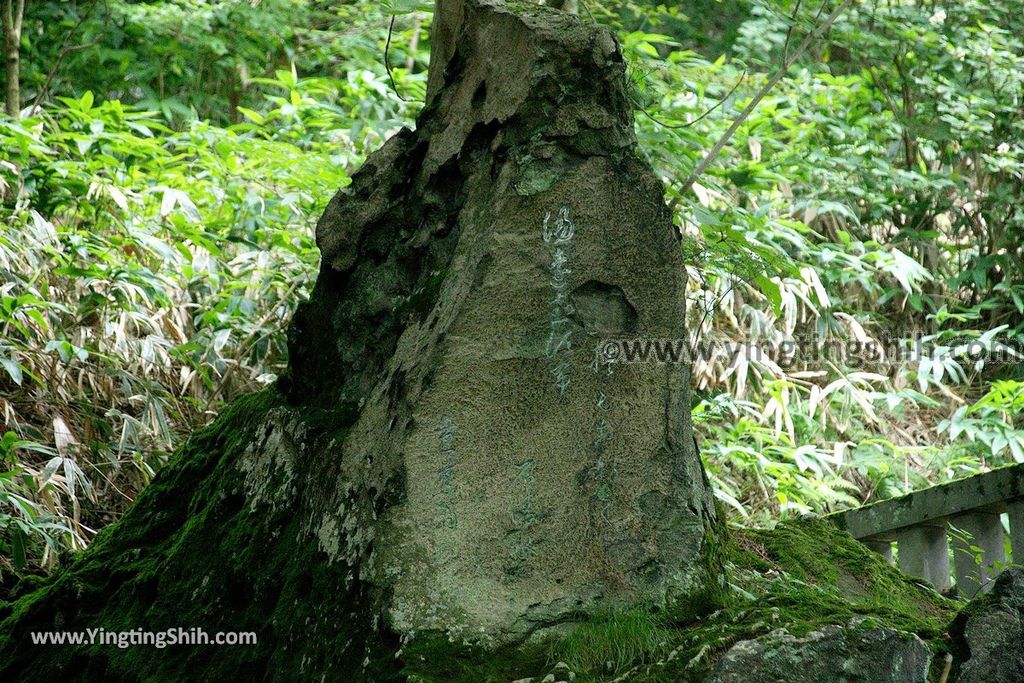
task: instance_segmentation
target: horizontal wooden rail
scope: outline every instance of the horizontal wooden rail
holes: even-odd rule
[[[1024,463],[995,470],[834,515],[836,522],[856,538],[892,562],[894,543],[900,569],[906,573],[929,581],[940,591],[951,587],[950,548],[957,592],[971,598],[980,590],[987,590],[995,576],[1007,563],[1005,548],[1009,540],[1013,561],[1024,565]],[[1009,539],[1004,530],[1002,514],[1008,515]]]

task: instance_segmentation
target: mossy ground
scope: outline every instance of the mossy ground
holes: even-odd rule
[[[917,634],[939,655],[949,650],[946,632],[960,605],[907,577],[827,520],[807,520],[780,525],[772,530],[733,529],[727,544],[727,566],[732,595],[723,607],[702,620],[676,627],[677,638],[665,645],[669,654],[653,665],[641,667],[630,680],[647,683],[665,681],[700,680],[710,670],[719,655],[737,641],[756,637],[781,627],[798,637],[828,624],[844,624],[857,617],[868,617],[868,622]]]
[[[673,623],[654,611],[601,615],[579,624],[563,638],[510,651],[460,650],[456,657],[447,641],[425,641],[407,648],[405,672],[418,681],[464,683],[503,682],[534,676],[538,681],[559,661],[567,662],[581,683],[621,679],[637,683],[673,683],[703,680],[722,653],[739,640],[754,638],[781,627],[798,636],[829,624],[845,624],[856,617],[867,617],[865,624],[887,626],[919,635],[937,654],[933,668],[936,679],[943,655],[950,647],[947,629],[961,605],[904,576],[866,548],[826,520],[807,520],[780,525],[772,530],[733,529],[722,541],[729,591],[719,605],[702,619]]]

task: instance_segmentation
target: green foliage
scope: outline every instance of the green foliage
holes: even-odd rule
[[[1004,452],[1008,450],[1016,462],[1024,462],[1024,429],[1019,429],[1019,417],[1024,409],[1024,382],[1009,380],[999,380],[992,383],[990,391],[972,405],[958,407],[951,417],[939,423],[938,431],[948,433],[950,440],[962,437],[969,442],[984,444],[989,455],[997,461]]]
[[[378,74],[364,69],[343,79],[298,77],[292,69],[258,80],[259,108],[242,110],[248,120],[226,129],[198,119],[170,129],[162,113],[98,98],[91,92],[61,99],[35,115],[16,122],[0,118],[0,271],[4,275],[0,301],[0,384],[5,436],[0,445],[5,465],[0,481],[0,568],[51,567],[64,549],[81,549],[92,535],[127,506],[184,436],[210,419],[223,401],[273,381],[285,360],[284,325],[311,285],[318,256],[312,228],[331,194],[348,183],[348,172],[410,116],[414,108],[398,100]]]
[[[1020,409],[966,408],[995,381],[1019,379],[1014,348],[1021,336],[1021,155],[1012,141],[1020,137],[1021,72],[1024,66],[1019,13],[1010,3],[982,0],[965,3],[859,3],[789,71],[737,130],[732,142],[686,196],[676,189],[804,33],[814,27],[820,4],[754,2],[731,51],[732,59],[684,49],[685,37],[637,31],[622,37],[633,75],[638,134],[650,157],[670,184],[692,276],[691,335],[717,353],[697,356],[693,375],[698,397],[694,414],[717,495],[733,512],[757,520],[853,505],[1022,458],[1017,432]],[[788,342],[796,354],[777,353]]]
[[[821,15],[819,2],[703,0],[680,8],[642,1],[587,3],[580,12],[617,30],[629,64],[637,133],[644,151],[668,184],[691,277],[690,331],[702,344],[719,350],[694,362],[695,419],[709,473],[725,508],[751,522],[851,506],[1024,458],[1017,354],[1024,310],[1024,148],[1020,146],[1024,17],[1006,0],[855,3],[767,95],[688,194],[679,192],[683,180]],[[0,474],[0,557],[8,569],[52,564],[63,549],[78,549],[132,500],[184,434],[210,418],[223,400],[271,381],[284,364],[283,324],[311,282],[317,257],[311,228],[328,197],[367,153],[414,116],[424,95],[430,6],[414,2],[376,4],[231,0],[103,1],[29,4],[23,47],[25,106],[41,93],[44,107],[19,122],[0,120],[0,322],[0,381],[6,470]],[[382,59],[391,17],[390,75]]]
[[[90,90],[101,100],[119,100],[161,113],[165,121],[179,124],[198,117],[219,124],[240,122],[241,108],[264,109],[263,79],[273,78],[275,72],[295,68],[299,74],[348,82],[355,89],[373,88],[384,97],[385,71],[381,62],[383,17],[380,6],[370,3],[340,3],[309,0],[174,0],[135,2],[129,0],[77,0],[73,2],[28,2],[25,22],[23,83],[29,99],[45,89],[48,96],[78,96]],[[392,47],[392,59],[404,68],[395,69],[395,78],[411,99],[422,99],[422,80],[409,72],[424,70],[426,54],[408,46],[416,27],[403,34],[401,27]],[[393,104],[388,112],[373,110],[381,103],[363,100],[360,114],[375,123],[395,114]],[[407,23],[420,22],[422,14]]]

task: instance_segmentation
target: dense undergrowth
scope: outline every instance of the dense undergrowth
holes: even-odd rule
[[[819,17],[820,3],[731,2],[686,14],[649,3],[587,3],[581,15],[615,27],[630,64],[638,138],[670,190],[691,274],[690,335],[700,342],[694,368],[694,416],[716,492],[731,512],[754,522],[853,505],[1024,458],[1024,386],[1013,347],[1024,330],[1022,89],[1024,85],[1023,17],[1009,1],[857,3],[781,78],[690,193],[678,193],[683,179]],[[423,98],[430,8],[405,4],[176,0],[163,2],[31,3],[23,43],[25,107],[20,120],[0,119],[0,406],[4,437],[0,441],[0,574],[49,568],[123,511],[187,433],[208,421],[225,401],[272,381],[285,362],[283,327],[313,278],[318,258],[311,231],[327,200],[368,152],[412,118]],[[637,622],[639,648],[664,626]],[[383,58],[391,16],[396,19],[386,62]],[[60,53],[65,34],[76,49]]]

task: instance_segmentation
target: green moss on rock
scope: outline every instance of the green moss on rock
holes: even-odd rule
[[[267,450],[281,461],[267,468],[266,488],[254,495],[242,464],[253,446],[303,428],[274,389],[236,401],[209,427],[195,434],[138,499],[131,513],[99,534],[89,549],[36,590],[2,607],[0,618],[0,680],[159,681],[184,680],[294,680],[301,675],[398,680],[398,665],[392,656],[397,646],[374,630],[366,593],[343,563],[329,563],[312,532],[303,526],[302,501],[316,498],[309,490],[301,501],[286,485],[281,462],[300,470],[306,466],[300,449],[287,456],[287,443]],[[176,646],[157,649],[151,646],[118,647],[107,644],[60,647],[31,645],[32,631],[162,631],[179,628],[256,633],[258,646]]]
[[[451,643],[443,636],[425,635],[402,649],[403,675],[424,683],[504,683],[529,677],[539,682],[563,662],[580,683],[619,681],[641,683],[675,683],[705,680],[720,657],[738,641],[753,639],[781,628],[797,638],[832,624],[863,629],[889,628],[917,635],[933,650],[933,680],[937,680],[943,656],[950,648],[947,630],[960,604],[905,576],[827,520],[803,520],[764,530],[735,528],[719,537],[715,550],[728,568],[724,580],[728,593],[715,596],[714,611],[699,619],[675,622],[662,610],[609,612],[582,618],[579,623],[550,631],[544,639],[533,639],[523,646],[492,651]]]
[[[736,642],[757,637],[781,628],[798,637],[827,625],[848,623],[862,617],[865,627],[882,626],[917,634],[938,654],[949,649],[945,632],[959,605],[902,574],[864,546],[826,520],[807,520],[780,525],[772,530],[733,529],[726,546],[726,564],[731,595],[726,605],[706,618],[676,626],[673,636],[665,643],[664,656],[657,664],[640,666],[628,680],[647,683],[703,680],[719,657]]]

